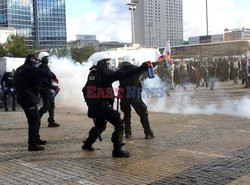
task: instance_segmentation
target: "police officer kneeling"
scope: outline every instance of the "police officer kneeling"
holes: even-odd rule
[[[84,97],[88,107],[88,117],[93,119],[95,125],[89,132],[89,136],[84,142],[82,149],[84,150],[93,151],[94,149],[92,146],[95,142],[97,138],[101,139],[100,135],[106,128],[107,121],[111,123],[114,127],[114,131],[112,135],[111,141],[113,142],[113,146],[112,157],[129,157],[129,152],[122,150],[122,146],[124,146],[123,140],[124,128],[123,124],[121,120],[119,112],[113,109],[114,95],[112,88],[112,84],[114,81],[122,79],[141,72],[147,69],[145,62],[140,67],[125,72],[123,71],[115,71],[108,68],[109,63],[110,59],[108,55],[103,52],[100,53],[97,53],[96,58],[92,61],[93,65],[90,69],[88,79],[83,89]],[[104,92],[104,94],[101,93]]]

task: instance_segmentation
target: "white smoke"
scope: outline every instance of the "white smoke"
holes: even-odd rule
[[[59,80],[59,84],[60,91],[56,97],[56,102],[57,106],[64,106],[81,110],[86,110],[86,105],[83,98],[82,89],[86,82],[89,71],[91,64],[85,64],[76,63],[70,58],[69,57],[65,58],[58,58],[54,56],[52,56],[50,60],[51,60],[50,64],[49,64],[52,72],[54,72]]]
[[[194,90],[194,85],[189,85],[186,91],[181,88],[177,88],[175,91],[171,91],[169,97],[164,93],[164,96],[160,98],[143,98],[148,107],[149,111],[156,112],[161,112],[179,114],[203,114],[207,115],[216,114],[223,114],[227,115],[245,117],[250,118],[250,97],[246,96],[239,99],[233,99],[225,98],[227,94],[219,87],[219,83],[216,83],[215,90],[213,91],[207,90],[201,91],[200,88]],[[86,105],[83,98],[82,91],[82,87],[85,85],[91,64],[82,65],[74,62],[71,58],[63,58],[51,57],[51,61],[50,67],[53,72],[58,76],[59,82],[60,91],[56,98],[56,102],[57,106],[69,107],[70,108],[75,108],[81,111],[86,110]],[[144,80],[144,88],[162,88],[165,93],[166,88],[167,90],[166,84],[160,80],[160,78],[156,75],[154,79],[148,79]],[[220,91],[219,101],[214,101],[202,100],[198,97],[195,97],[201,93],[215,93],[217,92]],[[116,82],[113,86],[117,88],[120,84]]]
[[[242,99],[226,99],[226,93],[221,91],[221,88],[219,87],[219,83],[216,83],[215,89],[214,91],[206,90],[203,92],[197,89],[194,89],[194,85],[189,85],[187,91],[180,88],[175,89],[175,91],[171,92],[169,97],[164,93],[164,97],[152,99],[145,98],[144,100],[148,107],[149,111],[156,112],[161,112],[179,114],[202,114],[206,115],[219,114],[223,114],[227,115],[245,117],[250,118],[250,97],[248,96],[242,97]],[[159,78],[156,74],[156,78],[152,79],[146,79],[144,82],[144,88],[163,88],[165,93],[166,86]],[[216,91],[220,91],[217,97],[220,101],[215,101],[201,100],[197,95],[199,96],[199,93],[216,93]]]

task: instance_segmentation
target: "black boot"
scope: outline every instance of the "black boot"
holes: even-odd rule
[[[39,145],[29,145],[28,147],[28,151],[40,151],[44,150],[44,147],[43,147]]]
[[[55,122],[54,117],[54,109],[50,109],[52,110],[49,110],[49,114],[48,123],[49,121],[48,127],[59,127],[60,125],[59,124]]]
[[[151,134],[145,134],[145,139],[154,139],[154,137],[155,137],[153,133],[149,133]]]
[[[123,139],[124,129],[122,122],[120,124],[115,127],[115,131],[113,132],[111,141],[113,142],[113,147],[112,156],[115,157],[130,157],[129,152],[128,152],[124,150],[122,150],[122,146],[126,145],[123,143]]]
[[[55,122],[49,122],[48,125],[48,127],[59,127],[61,125]]]
[[[84,150],[90,151],[94,151],[95,150],[92,146],[92,144],[89,144],[85,141],[83,141],[84,145],[83,143],[82,148]]]
[[[114,157],[121,158],[125,158],[130,157],[130,155],[128,151],[124,150],[122,150],[122,146],[118,146],[114,145],[114,148],[112,152],[112,156]]]
[[[48,142],[40,139],[39,138],[38,145],[44,145]]]

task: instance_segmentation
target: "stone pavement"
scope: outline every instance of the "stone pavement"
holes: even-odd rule
[[[41,136],[42,139],[48,140],[45,151],[37,152],[27,152],[27,123],[21,108],[16,112],[0,112],[0,184],[6,185],[19,184],[64,184],[77,185],[81,184],[92,185],[99,185],[104,184],[113,185],[122,184],[126,185],[141,184],[224,184],[250,184],[250,119],[216,114],[214,115],[187,115],[160,113],[150,113],[151,124],[156,136],[154,140],[145,140],[142,128],[137,115],[133,114],[133,139],[125,140],[126,144],[125,148],[131,153],[131,158],[119,159],[111,157],[112,145],[110,138],[113,130],[110,123],[102,136],[104,140],[101,142],[97,141],[94,147],[98,149],[93,152],[88,152],[81,150],[82,141],[87,135],[88,130],[92,127],[92,122],[83,112],[69,109],[65,107],[58,107],[56,113],[56,120],[62,125],[57,128],[47,128],[46,116],[42,119]]]

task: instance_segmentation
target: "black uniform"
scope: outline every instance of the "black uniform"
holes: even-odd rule
[[[146,65],[143,64],[141,67],[131,70],[127,72],[119,71],[114,71],[108,68],[107,64],[107,60],[102,60],[98,62],[97,67],[92,67],[89,75],[88,80],[83,89],[85,100],[88,106],[88,117],[93,118],[95,125],[89,132],[89,135],[82,147],[83,150],[93,150],[92,145],[104,130],[105,130],[107,121],[111,123],[114,127],[114,131],[112,135],[111,141],[113,142],[113,151],[112,153],[113,157],[129,157],[128,152],[122,150],[124,129],[122,121],[121,121],[119,112],[115,111],[113,108],[114,95],[113,93],[111,84],[115,81],[140,72],[146,69]],[[96,90],[92,90],[89,88],[96,88]]]
[[[54,115],[55,106],[54,97],[51,91],[52,89],[56,91],[57,91],[58,87],[52,85],[52,81],[53,79],[55,80],[57,79],[55,75],[49,68],[47,63],[43,63],[38,67],[44,71],[47,71],[50,75],[51,73],[51,77],[48,77],[44,76],[40,77],[40,84],[41,82],[40,89],[40,95],[43,101],[43,105],[40,109],[39,112],[41,118],[45,112],[49,111],[48,126],[51,127],[54,125],[59,126],[59,124],[55,124]]]
[[[29,150],[39,150],[44,149],[36,145],[42,144],[39,134],[40,124],[40,117],[37,106],[38,100],[39,86],[39,82],[38,77],[42,75],[49,76],[50,76],[50,74],[35,67],[33,61],[30,59],[34,59],[36,57],[33,55],[28,55],[24,64],[18,68],[17,69],[14,76],[14,82],[17,94],[17,102],[20,104],[24,111],[27,118],[28,124],[29,125],[28,138]]]
[[[15,92],[13,77],[14,79],[14,71],[12,72],[5,72],[1,80],[1,85],[4,92],[3,100],[5,111],[8,111],[8,96],[9,94],[12,98],[12,110],[15,111],[16,109],[16,90]]]
[[[128,78],[120,80],[120,88],[124,90],[123,92],[121,91],[122,96],[120,106],[121,104],[121,109],[124,113],[124,117],[123,121],[125,125],[125,134],[126,138],[130,138],[132,134],[131,129],[131,106],[133,107],[136,112],[140,117],[140,120],[142,125],[144,129],[145,139],[150,139],[154,138],[154,136],[153,132],[150,127],[150,123],[149,123],[147,107],[143,101],[141,97],[141,91],[142,85],[139,79],[141,74],[137,74]],[[123,71],[125,72],[133,69],[137,69],[138,67],[131,64],[127,62],[122,62],[119,66],[118,71]],[[137,92],[134,97],[128,97],[127,94],[127,88],[135,88],[135,92]]]

